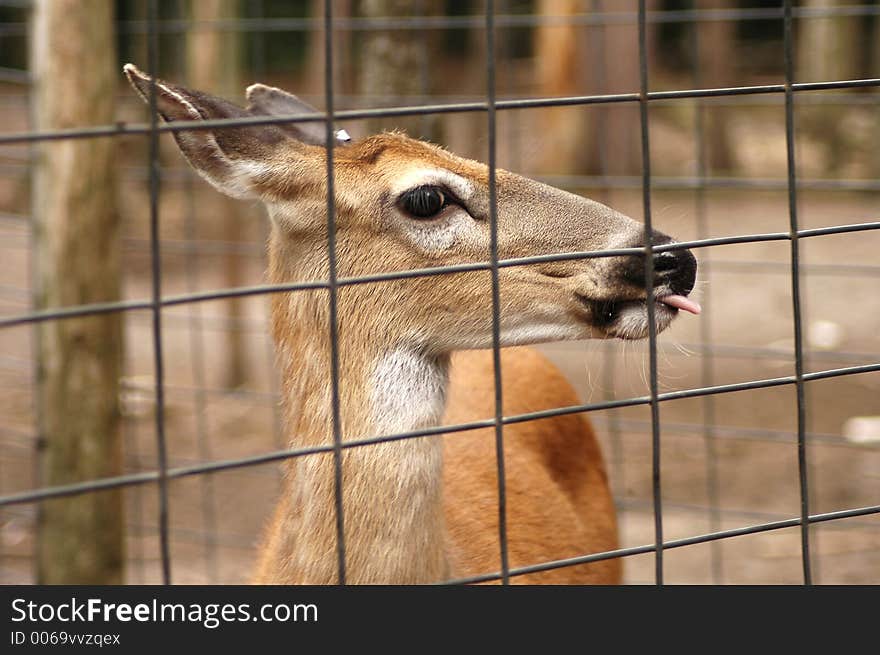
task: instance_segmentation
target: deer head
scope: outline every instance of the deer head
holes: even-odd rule
[[[384,133],[353,142],[340,130],[334,152],[336,251],[340,278],[490,260],[489,170],[485,164],[458,157],[439,147],[398,133]],[[261,200],[271,215],[270,278],[277,283],[327,279],[328,271],[327,236],[327,156],[323,121],[177,131],[173,134],[183,154],[199,174],[220,191],[236,198]],[[647,302],[655,302],[656,329],[666,329],[680,309],[697,313],[700,307],[686,298],[695,284],[696,260],[686,249],[654,254],[654,291],[646,294],[644,255],[592,258],[500,268],[502,345],[600,337],[643,338],[648,334]],[[339,318],[379,336],[434,353],[491,346],[491,273],[482,270],[442,275],[347,287],[339,297]],[[609,207],[498,168],[496,177],[498,255],[501,259],[549,254],[644,246],[644,226]],[[224,100],[156,80],[157,110],[167,122],[190,122],[251,116],[284,116],[316,111],[292,95],[258,83],[247,88],[248,108],[242,108]],[[124,71],[143,99],[148,98],[150,78],[129,63]],[[673,240],[657,231],[651,239],[656,246]]]

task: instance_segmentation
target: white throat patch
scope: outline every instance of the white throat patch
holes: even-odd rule
[[[417,353],[410,349],[401,347],[385,354],[377,362],[371,377],[373,419],[378,436],[403,432],[436,425],[441,419],[445,404],[445,392],[447,384],[447,369],[438,362],[429,357]]]

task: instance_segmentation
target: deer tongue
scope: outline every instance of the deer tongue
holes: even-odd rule
[[[700,314],[701,308],[699,304],[681,295],[669,295],[658,299],[662,303],[674,308],[686,311],[696,315]]]

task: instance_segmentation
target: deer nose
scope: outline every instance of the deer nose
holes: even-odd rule
[[[697,263],[695,257],[689,250],[683,249],[658,251],[653,254],[654,271],[653,282],[654,287],[667,286],[671,294],[688,295],[692,290],[695,283],[697,268]],[[645,273],[644,256],[634,255],[625,264],[623,276],[628,282],[641,287],[645,287]],[[654,231],[652,238],[653,245],[664,245],[675,242],[672,238],[662,233]],[[645,247],[643,242],[630,247]]]
[[[654,286],[668,285],[673,294],[687,295],[691,292],[695,284],[697,265],[695,257],[689,250],[682,249],[678,250],[663,251],[654,253]]]

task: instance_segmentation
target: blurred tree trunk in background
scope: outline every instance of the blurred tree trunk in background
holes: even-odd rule
[[[478,100],[486,100],[488,95],[488,53],[486,32],[484,28],[486,16],[484,0],[470,0],[461,2],[452,13],[452,1],[444,9],[447,16],[475,16],[481,24],[479,28],[467,29],[466,34],[460,44],[461,50],[450,58],[458,66],[457,73],[452,79],[455,86],[444,89],[448,94],[475,94]],[[465,139],[460,149],[469,156],[487,163],[489,157],[488,138],[488,115],[482,112],[458,116],[450,115],[448,139]],[[499,31],[496,25],[495,36],[496,58],[500,44]],[[496,67],[496,94],[501,81],[500,72]],[[503,0],[495,2],[496,11],[500,11],[499,6]],[[450,84],[448,73],[445,77],[446,84]],[[439,138],[445,145],[447,139]]]
[[[307,60],[309,66],[307,89],[293,90],[299,96],[310,92],[323,99],[325,92],[325,59],[324,0],[312,0],[309,15],[318,22],[319,27],[308,33],[309,42]],[[333,77],[335,94],[350,93],[354,87],[351,77],[351,44],[353,32],[346,30],[333,30]],[[333,19],[352,17],[352,0],[332,0]],[[324,108],[324,102],[315,101],[316,106]],[[341,108],[338,102],[336,109]]]
[[[112,138],[43,141],[36,148],[33,200],[40,307],[54,308],[120,299],[120,241],[116,199],[114,142]],[[122,314],[110,313],[96,316],[43,322],[39,329],[41,355],[38,372],[38,412],[42,422],[41,485],[48,487],[122,474],[122,446],[119,431],[118,386],[122,365]],[[114,119],[114,101],[120,74],[116,66],[113,0],[41,0],[34,5],[31,45],[31,70],[33,77],[34,128],[38,131],[111,124]],[[122,584],[124,567],[123,491],[112,490],[41,502],[38,515],[37,580],[43,584]]]
[[[795,82],[806,82],[855,79],[860,76],[859,48],[862,44],[859,29],[859,17],[834,16],[826,18],[808,18],[800,20],[797,47],[797,71],[795,77]],[[802,111],[800,125],[810,136],[824,145],[825,154],[824,169],[832,174],[840,169],[848,156],[851,142],[846,132],[846,122],[840,119],[847,108],[833,105],[817,105],[806,112]],[[801,3],[804,8],[827,9],[853,4],[846,0],[805,0]]]
[[[798,66],[797,82],[806,82],[856,79],[859,75],[860,61],[857,50],[860,46],[859,29],[859,18],[851,16],[834,16],[825,18],[805,18],[800,20],[797,46]],[[803,8],[816,9],[831,9],[853,4],[848,0],[803,0],[800,4]]]
[[[539,96],[554,97],[598,93],[593,77],[596,63],[590,58],[586,36],[588,28],[570,23],[564,24],[540,23],[534,29],[534,45],[536,92]],[[552,174],[594,171],[599,167],[594,165],[595,138],[591,133],[591,118],[596,114],[593,110],[572,108],[536,109],[542,117],[540,132],[540,148],[536,163],[538,172]],[[540,16],[572,16],[585,10],[587,3],[583,0],[538,0],[535,12]]]
[[[242,79],[243,57],[242,41],[240,32],[219,29],[213,21],[239,18],[241,14],[241,0],[199,0],[191,3],[191,18],[195,23],[187,33],[186,45],[187,57],[187,84],[194,88],[238,102],[242,105],[245,85]],[[200,189],[203,193],[198,202],[201,222],[208,221],[221,224],[221,237],[231,248],[222,261],[222,286],[227,287],[243,286],[245,277],[241,257],[235,247],[242,242],[246,210],[238,201],[205,189]],[[226,332],[226,365],[223,384],[231,389],[245,383],[248,373],[243,330],[240,320],[245,315],[243,298],[231,298],[225,301],[231,326]]]
[[[701,65],[700,86],[704,88],[718,88],[738,85],[734,64],[736,21],[726,20],[692,24],[692,29],[701,30],[699,34],[699,48],[697,65]],[[707,147],[707,162],[711,171],[720,172],[730,172],[736,168],[735,152],[729,134],[728,122],[732,112],[731,108],[718,105],[707,104],[710,109],[704,113],[704,137]],[[698,2],[693,3],[699,8],[726,9],[736,9],[738,4],[735,0],[714,0],[709,8]]]
[[[145,66],[147,61],[147,30],[143,30],[125,34],[123,38],[129,42],[122,47],[123,53],[128,55],[126,61],[130,61],[140,66]],[[127,19],[137,22],[142,22],[145,26],[149,10],[149,0],[129,0],[127,9],[129,13]],[[117,0],[117,9],[121,12],[125,6],[124,2],[119,4]],[[125,17],[119,15],[118,19],[122,21]],[[127,48],[128,52],[124,53]]]
[[[614,22],[587,27],[571,24],[548,23],[537,26],[534,33],[536,76],[536,92],[543,96],[559,96],[638,92],[640,88],[638,24],[634,21],[626,23]],[[632,103],[596,105],[590,107],[549,110],[541,126],[541,159],[538,164],[541,173],[601,173],[613,175],[634,175],[642,171],[638,106]],[[546,16],[572,16],[578,14],[619,11],[618,5],[602,0],[537,0],[536,13]],[[649,62],[654,45],[654,25],[648,23],[647,45]],[[646,9],[650,11],[657,9],[660,0],[647,0]],[[597,38],[601,41],[601,48],[593,47]]]
[[[362,96],[381,96],[380,106],[400,106],[413,103],[411,97],[424,96],[430,93],[428,39],[435,31],[408,29],[386,31],[370,30],[363,33],[359,58],[359,71],[357,91]],[[394,17],[416,17],[438,13],[441,3],[437,0],[408,1],[404,0],[358,0],[356,6],[358,15],[367,18]],[[394,119],[395,127],[416,138],[437,139],[437,116],[401,116]],[[382,124],[381,120],[368,121],[369,132],[379,131]]]

